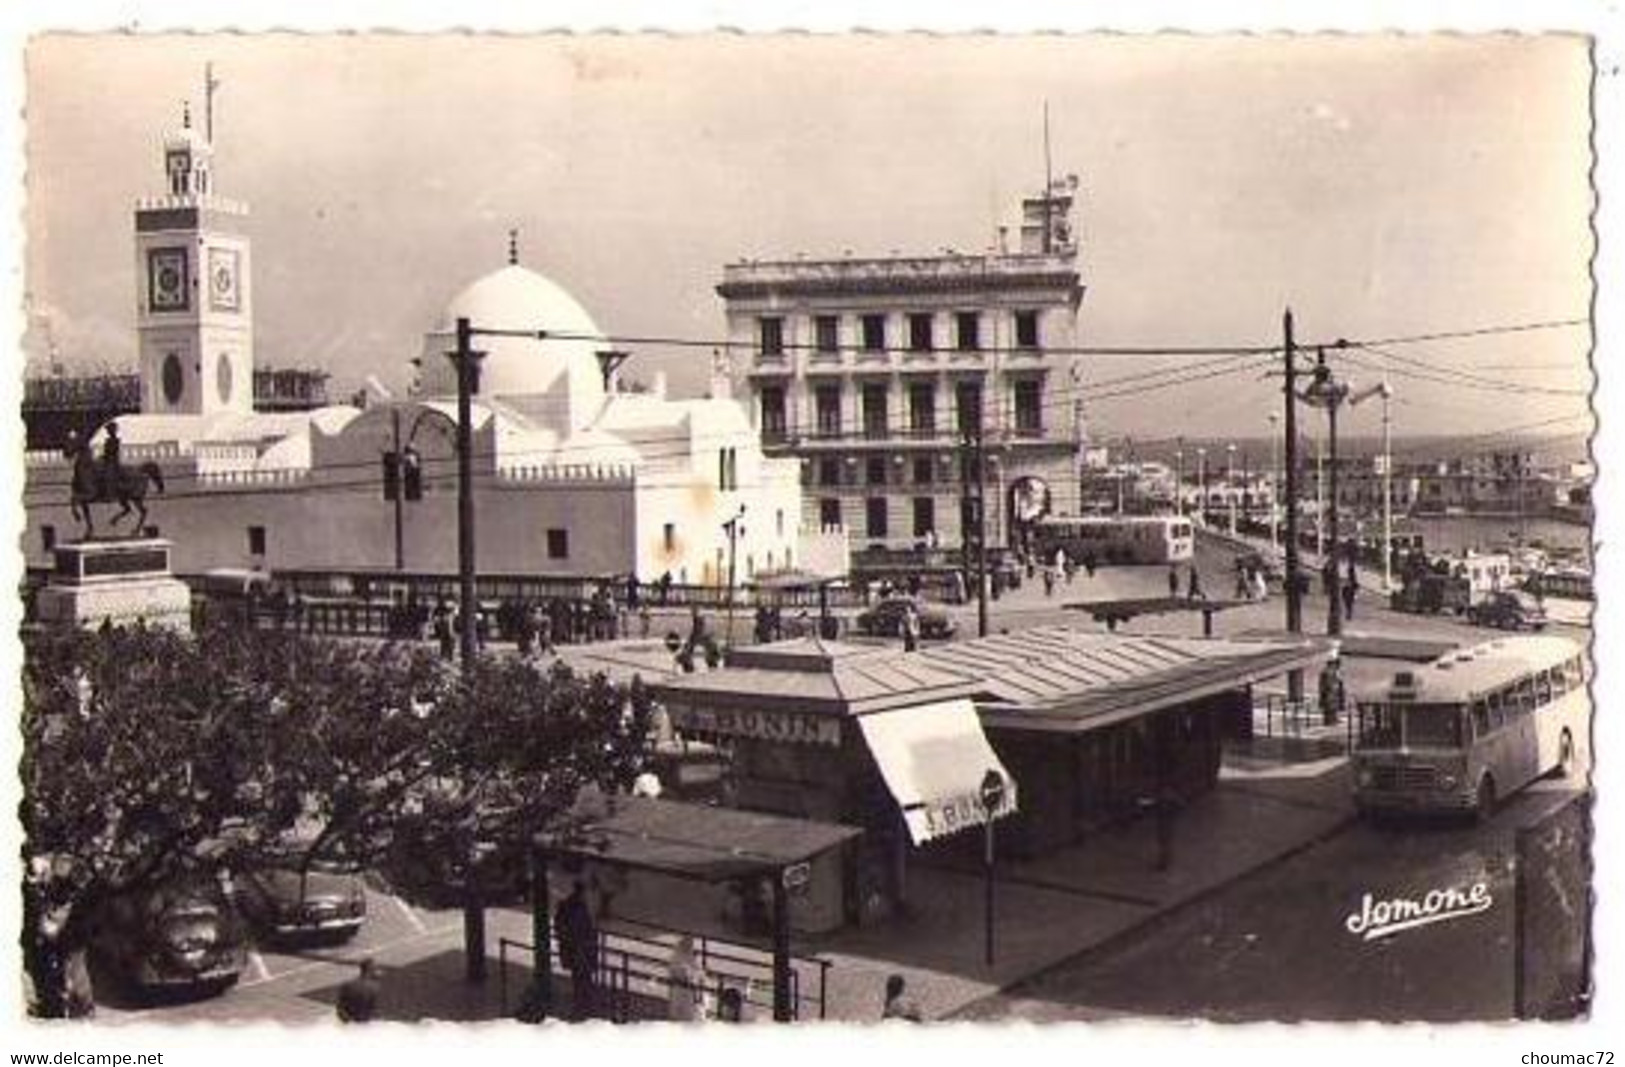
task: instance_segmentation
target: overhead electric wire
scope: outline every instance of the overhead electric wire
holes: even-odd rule
[[[1427,343],[1439,341],[1512,334],[1590,325],[1590,318],[1572,318],[1501,325],[1370,339],[1346,339],[1345,344],[1365,346],[1373,345],[1386,346]],[[1336,346],[1336,341],[1301,345],[1301,347],[1312,349],[1324,347],[1330,349]]]
[[[1381,347],[1367,343],[1351,343],[1350,346],[1402,365],[1416,368],[1436,376],[1436,380],[1447,381],[1452,378],[1458,384],[1500,389],[1506,391],[1560,395],[1589,396],[1589,390],[1559,389],[1532,385],[1487,377],[1457,368],[1441,368],[1420,360],[1385,351]],[[1338,349],[1337,356],[1347,358],[1347,349]]]

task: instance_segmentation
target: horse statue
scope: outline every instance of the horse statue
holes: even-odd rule
[[[95,537],[90,504],[96,503],[118,503],[121,509],[112,517],[111,524],[115,526],[134,511],[136,533],[145,526],[147,515],[145,500],[149,482],[160,495],[165,491],[162,473],[157,464],[149,461],[132,468],[124,466],[115,459],[110,463],[99,462],[94,455],[88,440],[70,439],[64,452],[73,462],[71,497],[71,512],[84,526],[85,540]]]

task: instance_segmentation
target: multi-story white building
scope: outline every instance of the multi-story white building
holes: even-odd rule
[[[1020,542],[1021,525],[1045,512],[1076,513],[1084,426],[1078,389],[1077,314],[1083,293],[1070,217],[1077,182],[1071,178],[1024,202],[1019,250],[997,252],[893,258],[748,261],[727,266],[717,291],[725,303],[731,381],[769,455],[799,458],[804,512],[824,526],[845,526],[856,546],[898,548],[929,542],[952,547],[962,543],[961,448],[979,417],[987,453],[987,543],[997,546]]]

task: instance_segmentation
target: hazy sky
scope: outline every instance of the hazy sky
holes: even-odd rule
[[[1055,172],[1080,174],[1084,345],[1275,344],[1284,306],[1295,309],[1300,340],[1370,339],[1586,316],[1590,306],[1589,63],[1584,41],[1571,37],[652,37],[42,36],[27,60],[29,357],[44,355],[44,320],[68,366],[134,366],[133,200],[162,192],[161,141],[188,97],[201,117],[203,62],[211,59],[223,84],[216,101],[216,190],[251,204],[259,361],[326,366],[341,393],[370,373],[399,386],[426,330],[458,288],[504,261],[508,227],[520,228],[523,261],[571,290],[609,334],[721,338],[721,305],[712,288],[735,259],[983,249],[1043,177],[1042,104],[1049,101]],[[1415,364],[1393,366],[1395,432],[1585,429],[1587,387],[1589,331],[1571,328],[1391,348]],[[1096,430],[1142,436],[1264,433],[1272,385],[1246,374],[1091,405]],[[634,368],[669,370],[675,387],[702,388],[704,352],[637,345]],[[1171,365],[1143,358],[1090,358],[1089,384]],[[1343,367],[1356,382],[1375,381],[1383,358],[1362,352]],[[1507,392],[1505,382],[1553,392]]]

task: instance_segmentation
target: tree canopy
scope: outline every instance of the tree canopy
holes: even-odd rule
[[[466,677],[415,645],[335,641],[221,625],[192,636],[146,627],[34,634],[25,646],[21,820],[25,834],[25,951],[43,1013],[54,1014],[55,960],[84,946],[88,924],[100,902],[122,893],[145,891],[189,875],[292,856],[303,866],[321,858],[375,864],[405,832],[447,842],[479,838],[520,845],[566,810],[588,782],[611,792],[628,786],[641,767],[649,729],[649,701],[644,690],[509,658],[483,657]]]

